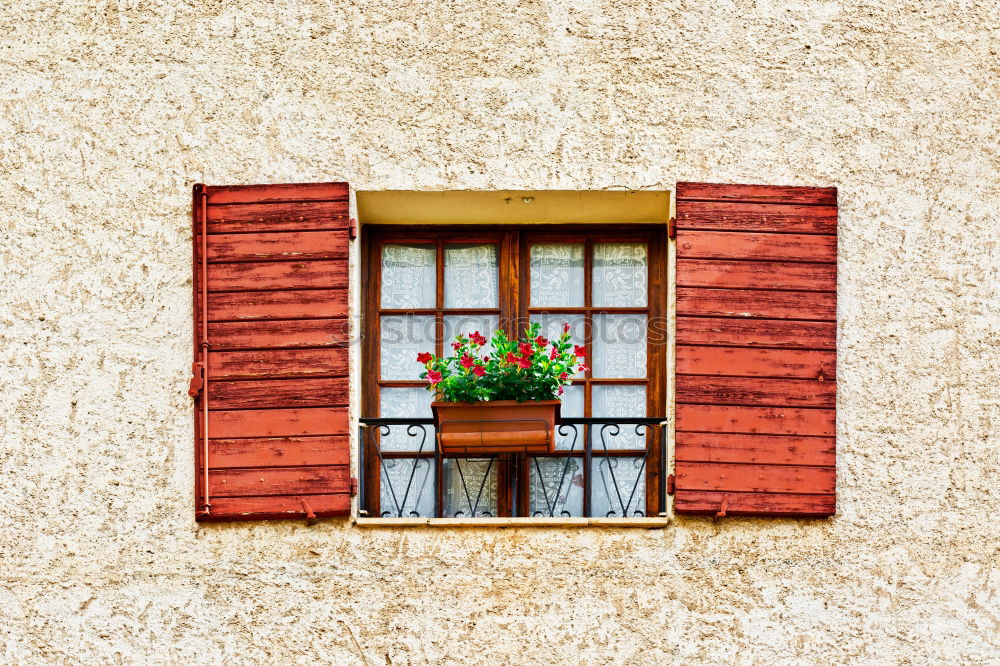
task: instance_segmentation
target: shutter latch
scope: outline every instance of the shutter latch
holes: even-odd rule
[[[311,525],[316,521],[317,517],[315,513],[304,497],[300,497],[300,500],[304,509],[306,514],[307,525]]]
[[[192,397],[197,397],[200,393],[204,385],[204,362],[194,362],[192,365],[192,379],[191,377],[188,394]]]
[[[720,504],[719,510],[716,512],[715,517],[716,519],[726,517],[727,513],[728,501],[728,494],[724,495]]]

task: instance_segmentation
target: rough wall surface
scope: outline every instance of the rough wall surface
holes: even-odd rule
[[[414,1],[174,2],[166,0],[23,0],[0,9],[0,169],[5,185],[0,204],[0,374],[0,660],[7,663],[98,662],[572,663],[1000,663],[1000,483],[1000,138],[1000,36],[996,2],[801,2]],[[839,516],[827,521],[678,519],[666,530],[363,530],[335,522],[198,526],[193,523],[191,409],[185,392],[190,354],[190,184],[343,180],[363,189],[670,188],[676,180],[835,185],[840,188]]]

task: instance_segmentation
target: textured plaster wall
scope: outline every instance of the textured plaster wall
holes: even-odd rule
[[[999,7],[996,2],[650,1],[343,1],[19,0],[0,8],[0,276],[0,661],[9,663],[102,662],[571,663],[1000,663],[1000,286]],[[828,521],[679,519],[664,530],[364,530],[336,522],[198,526],[193,523],[191,409],[185,392],[190,354],[190,184],[337,180],[362,188],[671,188],[677,179],[827,185],[840,187],[839,516]]]

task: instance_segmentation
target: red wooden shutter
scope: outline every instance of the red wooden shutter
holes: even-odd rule
[[[675,512],[681,514],[826,517],[835,513],[837,189],[831,188],[678,183],[676,192],[677,266]]]
[[[348,429],[348,255],[350,228],[347,183],[218,187],[199,185],[194,186],[194,229],[195,373],[190,392],[195,395],[196,467],[196,516],[198,520],[274,519],[349,515],[352,490]]]

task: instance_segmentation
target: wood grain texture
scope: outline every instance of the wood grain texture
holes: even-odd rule
[[[716,515],[725,496],[727,507],[727,516],[758,516],[819,518],[836,514],[836,495],[830,494],[735,493],[710,492],[698,491],[683,491],[676,495],[674,501],[674,512],[680,515]]]
[[[715,515],[726,504],[725,515],[824,516],[835,513],[836,439],[837,191],[833,188],[681,183],[677,185],[676,468],[675,512]]]
[[[836,265],[763,261],[735,261],[692,259],[678,259],[677,264],[677,287],[726,287],[736,289],[768,289],[783,290],[835,291],[837,284]]]
[[[350,471],[348,465],[314,466],[282,468],[211,469],[209,488],[212,497],[232,497],[350,493]]]
[[[284,380],[215,381],[210,388],[210,404],[213,409],[220,410],[284,408],[318,406],[343,406],[346,410],[349,400],[348,378],[344,377],[329,378]]]
[[[342,199],[334,201],[286,202],[272,203],[267,205],[253,204],[232,204],[210,205],[207,209],[207,228],[209,234],[269,231],[282,231],[328,229],[348,229],[348,206],[346,192]]]
[[[347,182],[330,182],[324,183],[263,184],[224,186],[205,186],[209,205],[222,204],[245,203],[263,205],[280,202],[316,200],[337,201],[346,206],[349,194],[349,187]]]
[[[837,236],[791,234],[722,232],[677,230],[677,258],[729,259],[779,261],[837,262]]]
[[[715,202],[689,201],[682,206],[676,219],[677,229],[697,229],[721,231],[755,231],[760,232],[837,234],[837,208],[833,206],[782,204],[758,204],[738,202]]]
[[[675,469],[676,486],[677,490],[791,493],[833,493],[835,489],[835,468],[797,465],[773,465],[730,463],[694,462],[679,461]]]
[[[676,380],[676,402],[681,403],[731,405],[810,407],[835,407],[836,395],[836,383],[832,381],[818,381],[814,379],[762,379],[756,378],[679,375]]]
[[[212,499],[212,512],[208,515],[197,514],[198,522],[209,522],[245,520],[305,519],[307,515],[302,499],[304,498],[317,518],[332,517],[345,517],[350,515],[351,496],[345,492],[337,494],[313,494],[301,496],[238,497],[230,498],[221,497]]]
[[[326,349],[257,350],[222,352],[211,352],[209,356],[209,380],[234,379],[256,379],[306,377],[321,375],[342,377],[347,376],[348,362],[346,350],[342,348]]]
[[[676,324],[676,340],[691,345],[734,345],[813,349],[834,351],[836,347],[836,337],[837,327],[835,322],[812,322],[788,320],[760,320],[677,316]]]
[[[345,182],[303,185],[208,187],[207,234],[203,236],[195,206],[195,296],[204,282],[209,291],[206,313],[195,312],[196,327],[207,318],[210,345],[208,383],[197,400],[196,409],[208,397],[208,442],[199,441],[203,433],[197,430],[196,452],[207,446],[209,470],[196,455],[197,495],[207,481],[211,513],[198,512],[198,520],[227,520],[349,515],[350,509],[350,456],[348,430],[348,250],[348,188]],[[207,243],[205,275],[201,275],[201,240]],[[308,508],[298,495],[310,497]]]
[[[675,374],[710,375],[731,375],[729,376],[817,379],[822,375],[826,380],[836,381],[836,353],[832,351],[785,349],[766,349],[677,345],[676,350]]]
[[[346,435],[335,436],[223,439],[214,439],[209,441],[210,464],[212,469],[314,465],[346,465],[350,464],[349,439]]]
[[[835,438],[717,433],[702,433],[678,431],[676,435],[676,457],[677,461],[698,462],[778,464],[787,465],[792,464],[834,467],[836,458]]]
[[[788,186],[746,184],[727,184],[684,182],[677,182],[675,195],[678,202],[685,200],[724,201],[751,203],[768,203],[792,205],[820,205],[837,206],[837,189],[832,187]]]
[[[775,291],[678,287],[676,291],[677,315],[717,316],[741,318],[766,318],[820,320],[835,321],[837,306],[835,293],[821,292]]]
[[[348,313],[347,290],[342,289],[318,289],[287,291],[230,292],[212,293],[208,294],[208,313],[210,322],[230,320],[295,319],[346,317]]]
[[[226,439],[264,437],[287,437],[317,435],[345,435],[348,430],[347,408],[339,407],[331,408],[305,408],[225,411],[209,411],[209,439]]]
[[[676,430],[681,431],[810,436],[836,437],[836,412],[832,409],[814,409],[783,407],[762,407],[678,404],[676,408]]]
[[[347,259],[349,239],[346,231],[302,231],[300,232],[282,232],[208,235],[207,258],[210,263],[249,261],[282,261],[316,259]]]
[[[209,336],[213,350],[296,347],[333,347],[346,345],[350,339],[350,321],[345,317],[326,319],[284,320],[270,321],[266,320],[243,322],[221,322],[209,324]]]
[[[210,291],[245,291],[286,290],[320,288],[346,290],[348,285],[348,268],[346,260],[329,260],[256,262],[217,264],[211,266],[209,270],[208,285]]]

